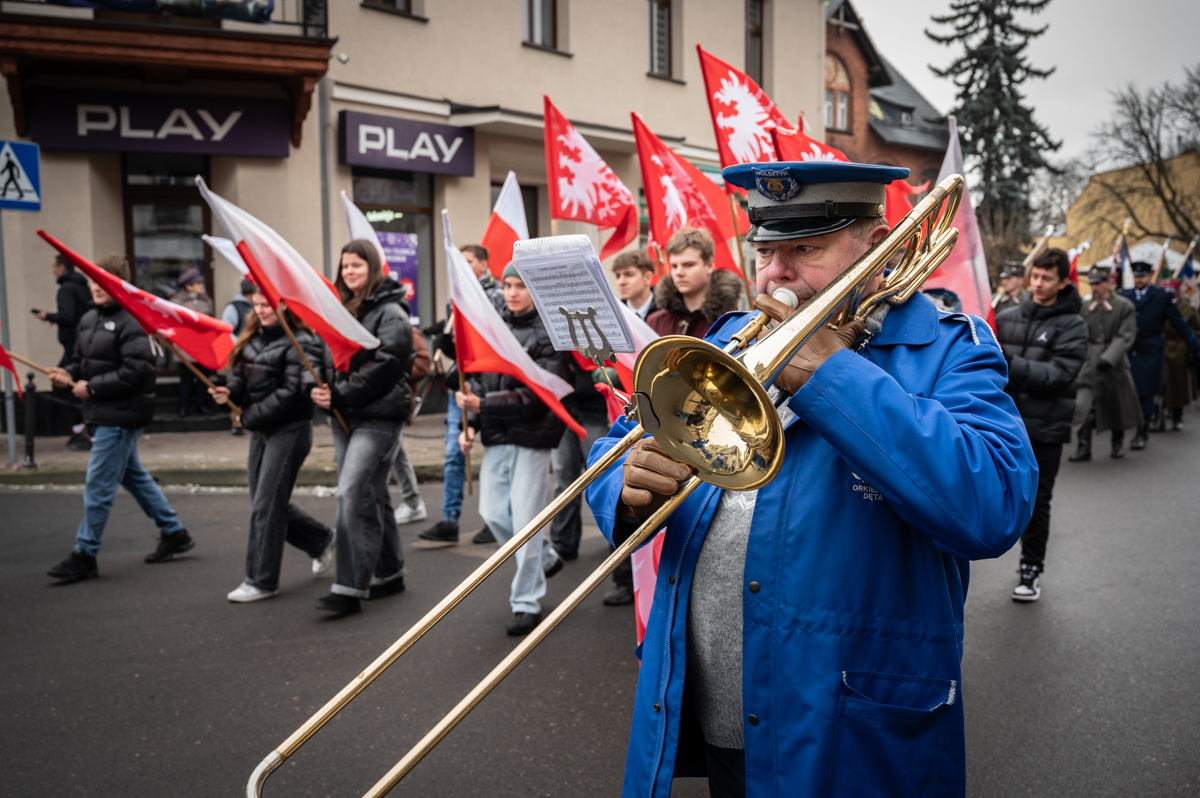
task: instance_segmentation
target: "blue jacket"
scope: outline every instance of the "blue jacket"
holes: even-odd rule
[[[940,313],[919,293],[904,305],[892,308],[882,329],[860,354],[845,350],[829,358],[789,403],[797,417],[786,430],[786,457],[779,476],[758,493],[747,549],[743,597],[743,706],[748,796],[962,796],[965,790],[965,753],[961,689],[963,610],[971,559],[999,557],[1019,539],[1032,513],[1038,473],[1023,423],[1005,390],[1006,363],[987,326],[975,317]],[[669,796],[672,775],[704,775],[697,723],[685,717],[686,623],[692,573],[722,491],[706,483],[675,511],[667,524],[650,620],[640,654],[642,660],[627,757],[623,796]],[[602,530],[611,539],[623,478],[618,464],[589,487],[587,498]],[[715,324],[707,339],[722,346],[746,323],[747,314],[728,314]],[[592,460],[626,434],[631,425],[621,422],[591,449]]]
[[[1200,343],[1178,309],[1176,296],[1171,292],[1154,285],[1149,285],[1138,301],[1135,289],[1121,289],[1117,292],[1134,304],[1137,312],[1138,340],[1161,336],[1166,322],[1170,322],[1192,352],[1200,351]]]

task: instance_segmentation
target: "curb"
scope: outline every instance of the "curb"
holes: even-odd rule
[[[243,487],[248,484],[245,468],[221,467],[207,468],[191,466],[187,467],[148,467],[147,469],[159,484],[169,485],[190,484],[219,487]],[[0,472],[0,485],[40,485],[44,484],[79,485],[86,483],[86,468],[44,466],[33,469]],[[306,465],[301,468],[296,482],[296,486],[309,487],[316,486],[335,487],[337,483],[336,466]],[[444,481],[444,467],[439,464],[414,464],[414,470],[418,481],[424,483]],[[472,475],[478,480],[479,472],[479,463],[472,463]]]

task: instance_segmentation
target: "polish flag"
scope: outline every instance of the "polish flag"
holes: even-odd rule
[[[448,210],[443,210],[444,243],[453,309],[454,331],[458,367],[462,373],[498,373],[507,375],[523,383],[582,439],[586,437],[586,430],[570,415],[560,400],[574,391],[573,387],[564,380],[537,365],[516,338],[495,309],[461,252],[453,243]]]
[[[488,261],[493,275],[499,280],[504,268],[512,261],[514,243],[529,239],[527,222],[519,185],[514,172],[509,170],[481,240],[481,245],[488,250]]]
[[[11,358],[0,344],[0,368],[6,369],[13,374],[13,382],[20,397],[23,401],[23,387],[19,375]]]
[[[905,180],[895,180],[885,186],[885,218],[890,227],[894,227],[914,208],[909,198],[910,196],[919,194],[927,190],[930,184],[928,180],[920,185],[914,186]]]
[[[776,126],[772,131],[776,148],[780,161],[792,162],[815,161],[832,161],[850,162],[849,158],[838,149],[810,137],[803,132],[804,119],[801,115],[798,128]]]
[[[1091,236],[1087,240],[1075,247],[1068,250],[1068,256],[1070,267],[1069,277],[1070,281],[1078,287],[1078,271],[1077,266],[1078,260],[1081,254],[1090,248]]]
[[[348,371],[351,357],[359,351],[375,349],[381,342],[366,330],[344,307],[336,288],[328,279],[313,269],[301,255],[273,229],[238,207],[210,191],[202,179],[197,176],[196,185],[215,216],[236,246],[257,285],[274,309],[282,301],[292,313],[315,331],[328,345],[337,371]]]
[[[42,230],[37,230],[38,234],[70,261],[91,280],[96,283],[130,314],[149,335],[160,334],[200,365],[215,371],[225,367],[233,347],[232,327],[219,319],[199,313],[144,291],[91,263]]]
[[[544,95],[545,153],[551,218],[587,222],[602,229],[613,228],[614,232],[602,248],[599,258],[604,259],[620,251],[638,237],[638,210],[632,194],[606,163],[551,102],[548,97]]]
[[[362,212],[348,197],[344,189],[341,193],[348,235],[350,240],[366,240],[372,243],[378,254],[384,276],[392,276],[383,248],[373,227]]]
[[[238,251],[235,243],[225,238],[202,234],[201,238],[225,259],[244,277],[253,281],[245,262]]]
[[[975,213],[965,186],[953,224],[960,234],[951,254],[924,284],[924,288],[943,287],[957,294],[961,301],[964,312],[986,319],[989,325],[994,327],[994,311],[990,304],[991,293],[984,250]],[[938,184],[953,174],[966,174],[955,117],[948,116],[950,143],[938,177]]]
[[[657,533],[650,541],[633,552],[630,558],[633,574],[634,599],[636,619],[636,632],[637,644],[641,645],[644,639],[652,607],[658,571],[665,534],[665,529]]]
[[[713,182],[701,174],[695,167],[678,156],[650,131],[638,114],[632,113],[632,118],[650,223],[651,238],[661,247],[665,246],[671,235],[686,226],[707,228],[713,236],[716,245],[715,266],[741,275],[728,244],[727,231],[732,230],[732,220],[721,223],[721,214],[716,213],[705,194],[703,181]]]
[[[790,124],[762,89],[749,77],[729,64],[707,52],[697,43],[698,54],[722,168],[738,164],[774,161],[778,160],[772,132],[775,127],[790,128]]]

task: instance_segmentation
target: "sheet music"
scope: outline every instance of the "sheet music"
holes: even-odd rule
[[[569,321],[560,308],[572,313],[587,313],[590,308],[595,310],[595,323],[606,338],[613,352],[630,353],[636,350],[634,339],[618,303],[604,274],[602,265],[589,239],[581,234],[517,242],[513,262],[530,292],[557,351],[570,351],[576,349],[571,338]],[[599,345],[592,322],[575,321],[576,336],[581,345],[587,345],[586,331],[591,333],[595,344]]]

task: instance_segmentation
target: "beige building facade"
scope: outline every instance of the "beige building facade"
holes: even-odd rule
[[[5,2],[0,16],[0,64],[8,81],[0,105],[0,138],[41,145],[41,212],[1,211],[12,350],[46,363],[56,363],[60,353],[52,327],[31,316],[29,308],[54,308],[53,252],[35,233],[42,228],[92,260],[113,252],[129,255],[138,285],[165,296],[183,268],[202,267],[218,311],[236,293],[239,275],[199,239],[200,232],[222,235],[188,178],[202,173],[212,189],[274,227],[318,270],[329,270],[346,238],[341,192],[362,208],[412,275],[422,325],[442,317],[448,294],[439,211],[448,209],[458,245],[480,240],[498,187],[511,169],[521,184],[532,235],[549,235],[551,227],[542,139],[543,94],[549,96],[636,195],[642,186],[629,115],[636,110],[670,147],[711,173],[719,166],[695,45],[761,77],[765,89],[787,116],[822,120],[826,26],[823,0],[329,0],[317,24],[302,15],[315,4],[280,0],[271,27],[219,20],[174,21],[62,8],[42,3]],[[558,232],[587,232],[599,246],[606,235],[585,224],[563,222]]]

